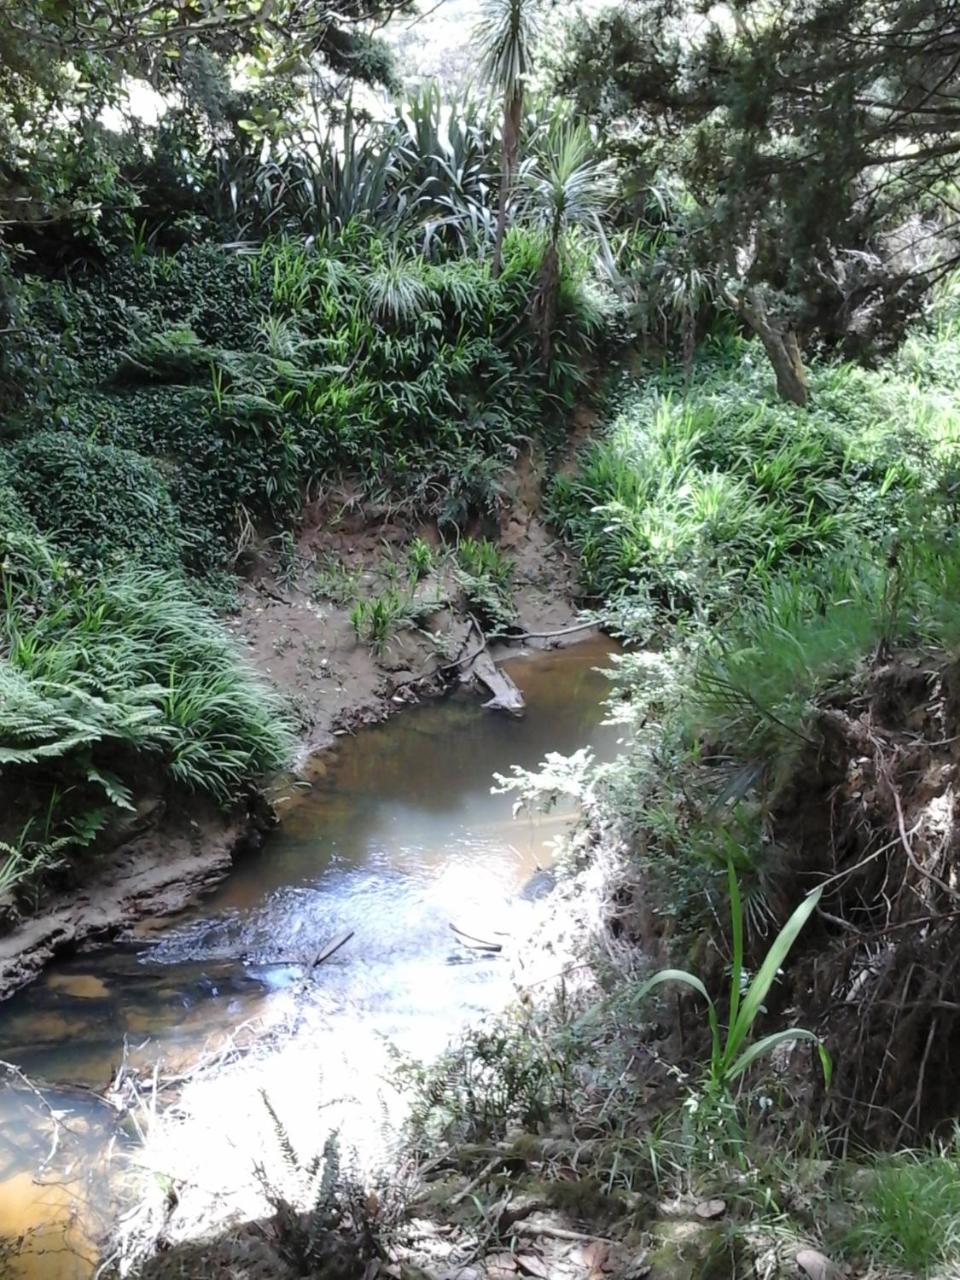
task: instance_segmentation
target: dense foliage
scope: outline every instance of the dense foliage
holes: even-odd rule
[[[287,528],[299,514],[306,489],[352,472],[370,496],[454,526],[493,510],[511,450],[571,406],[584,377],[582,358],[602,327],[603,309],[573,270],[563,278],[553,332],[553,358],[544,369],[524,310],[537,282],[541,254],[537,239],[517,231],[507,242],[504,270],[495,282],[486,266],[463,258],[431,263],[352,222],[337,239],[309,247],[283,240],[246,255],[208,248],[122,261],[84,285],[60,291],[55,317],[45,289],[47,366],[63,369],[38,422],[26,406],[17,416],[10,454],[18,495],[36,520],[77,562],[107,563],[116,552],[137,551],[157,565],[176,560],[205,575],[232,565],[252,524]],[[51,502],[53,476],[60,477],[57,503]]]
[[[572,411],[599,387],[602,419],[575,459],[546,481],[547,512],[578,561],[583,597],[634,648],[618,658],[613,706],[631,736],[621,760],[596,772],[585,753],[551,763],[539,791],[583,797],[618,876],[607,903],[603,995],[557,1042],[481,1034],[445,1079],[441,1101],[466,1091],[470,1138],[504,1137],[507,1119],[544,1127],[578,1087],[566,1052],[589,1041],[589,1146],[610,1189],[636,1164],[637,1105],[628,1098],[640,1058],[686,1092],[675,1157],[685,1193],[697,1161],[748,1188],[754,1134],[778,1135],[774,1113],[798,1080],[787,1063],[797,1041],[827,1043],[835,1065],[784,1107],[843,1139],[895,1146],[956,1120],[949,1061],[960,1049],[960,928],[956,912],[955,755],[960,633],[960,309],[957,305],[958,69],[955,0],[792,0],[709,7],[685,0],[638,0],[576,18],[548,59],[536,0],[487,0],[477,50],[493,98],[445,99],[436,84],[360,109],[349,83],[395,85],[374,24],[398,3],[197,5],[119,10],[91,1],[0,13],[0,783],[10,801],[0,822],[0,888],[20,897],[70,877],[72,855],[122,831],[143,795],[202,795],[229,807],[289,757],[289,710],[246,666],[208,605],[229,598],[253,551],[294,544],[303,509],[318,495],[347,494],[373,517],[432,525],[451,552],[412,538],[383,594],[358,599],[359,571],[321,564],[317,574],[377,655],[399,627],[420,619],[417,591],[443,561],[472,622],[501,637],[517,622],[517,567],[495,538],[508,472],[529,439],[560,446]],[[901,1200],[941,1168],[948,1207],[956,1202],[956,1151],[879,1176],[849,1247],[944,1261],[957,1251],[906,1238]],[[701,999],[707,1018],[668,1069],[643,1041],[653,990],[680,980]],[[129,116],[135,77],[163,92],[155,122]],[[645,983],[639,973],[656,947],[692,966]],[[556,100],[538,101],[533,80],[545,62]],[[752,1093],[768,1049],[775,1081]]]
[[[71,0],[67,3],[40,3],[0,12],[0,229],[31,246],[53,234],[88,237],[106,248],[105,238],[133,225],[130,216],[144,180],[159,192],[173,181],[182,186],[227,139],[276,125],[285,109],[293,112],[309,88],[336,101],[352,81],[393,84],[392,65],[386,48],[371,32],[372,23],[404,8],[403,0],[355,0],[349,5],[215,2],[113,6],[96,0]],[[146,85],[165,95],[173,109],[160,128],[144,132],[137,113],[135,87]],[[119,132],[104,123],[112,115],[128,116],[127,129]]]
[[[808,394],[798,354],[811,340],[824,339],[860,356],[891,348],[930,287],[960,261],[955,193],[960,147],[956,116],[960,92],[955,49],[957,10],[953,3],[809,0],[783,5],[774,12],[762,2],[717,7],[706,14],[684,0],[636,1],[579,20],[556,68],[557,86],[602,125],[624,164],[624,217],[681,230],[672,263],[709,277],[713,289],[761,338],[777,370],[781,395],[802,404]]]
[[[611,303],[589,275],[589,248],[572,226],[545,240],[536,229],[515,228],[504,238],[502,268],[496,278],[482,256],[462,252],[493,226],[483,203],[486,138],[477,117],[444,113],[435,94],[414,98],[400,140],[396,123],[359,141],[345,126],[352,153],[325,151],[311,156],[311,200],[291,205],[286,175],[236,205],[263,230],[272,213],[318,233],[224,246],[207,242],[165,251],[138,239],[102,265],[54,282],[22,274],[10,286],[17,319],[2,359],[12,376],[0,401],[6,554],[31,549],[30,588],[8,575],[3,670],[9,673],[4,774],[55,787],[42,838],[13,811],[4,833],[10,882],[26,882],[77,844],[78,822],[92,840],[107,820],[102,806],[125,807],[139,773],[159,767],[170,784],[205,790],[227,804],[254,778],[282,763],[288,736],[286,715],[206,618],[188,581],[222,593],[253,543],[293,532],[307,496],[347,480],[381,511],[432,519],[450,537],[472,520],[496,517],[510,463],[525,439],[553,439],[586,379],[591,350],[610,328]],[[550,307],[546,323],[532,308],[551,246]],[[469,169],[454,180],[444,164],[458,164],[453,138]],[[352,161],[324,178],[322,166],[335,155]],[[91,633],[100,651],[94,671],[86,667]]]
[[[6,508],[0,587],[3,593],[2,652],[0,659],[0,769],[8,802],[4,812],[2,888],[21,886],[35,892],[45,877],[62,876],[67,857],[116,827],[142,790],[173,783],[228,804],[258,775],[282,767],[293,744],[288,713],[278,698],[243,663],[218,624],[176,575],[134,563],[99,576],[81,575],[37,533],[26,515],[11,503]]]
[[[805,411],[772,399],[755,344],[734,340],[705,352],[688,387],[671,371],[650,378],[641,388],[627,383],[621,392],[622,404],[608,433],[587,446],[577,474],[556,479],[551,496],[558,523],[579,554],[588,591],[605,600],[622,595],[652,600],[672,613],[697,612],[711,616],[797,559],[814,561],[828,551],[865,539],[877,544],[908,529],[949,488],[958,460],[958,416],[953,394],[957,372],[956,321],[943,320],[935,334],[914,336],[895,360],[877,372],[846,364],[817,364],[810,370],[815,403]]]

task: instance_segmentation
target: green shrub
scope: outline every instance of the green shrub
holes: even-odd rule
[[[753,344],[739,344],[735,361],[713,358],[701,364],[687,393],[677,388],[675,375],[665,373],[642,389],[629,390],[608,435],[587,447],[576,475],[557,478],[550,494],[553,515],[582,560],[584,587],[595,596],[610,598],[623,593],[646,593],[670,613],[709,611],[734,603],[753,575],[777,570],[797,560],[817,558],[856,539],[883,540],[923,501],[930,502],[945,470],[956,463],[960,431],[956,404],[942,393],[923,391],[896,367],[880,374],[840,365],[813,369],[813,408],[807,412],[770,399],[761,358]]]
[[[350,611],[351,624],[358,640],[366,641],[377,655],[382,655],[396,632],[411,625],[414,615],[414,607],[411,597],[394,589],[389,589],[369,600],[358,601]]]
[[[313,592],[318,599],[328,599],[342,607],[356,602],[361,591],[363,575],[359,569],[351,569],[331,555],[327,555],[318,561]]]
[[[80,563],[104,562],[121,555],[136,554],[149,563],[171,565],[179,561],[179,521],[163,475],[156,463],[131,451],[78,438],[66,432],[45,431],[30,435],[17,443],[10,452],[10,466],[16,470],[17,496],[41,530],[56,538],[58,545]]]
[[[10,457],[0,452],[0,538],[7,542],[13,537],[20,535],[36,535],[38,531],[35,522],[17,489],[15,468]]]
[[[679,969],[661,969],[641,985],[636,997],[641,1001],[653,990],[667,983],[685,986],[705,1000],[710,1038],[710,1061],[697,1092],[690,1099],[693,1124],[702,1127],[702,1135],[737,1154],[742,1154],[743,1133],[735,1099],[734,1086],[755,1062],[772,1054],[780,1045],[812,1040],[817,1046],[825,1081],[829,1085],[832,1067],[824,1045],[812,1031],[794,1026],[754,1039],[754,1026],[764,1009],[764,1003],[800,932],[818,904],[821,890],[815,890],[802,901],[773,940],[756,973],[751,978],[744,967],[744,915],[735,862],[730,857],[727,866],[730,924],[731,965],[726,1033],[722,1030],[719,1011],[702,980],[695,974]]]
[[[461,539],[457,547],[456,554],[459,567],[459,579],[468,605],[491,635],[501,634],[516,620],[516,609],[512,594],[512,582],[515,566],[513,561],[503,554],[495,544],[487,539],[468,538]]]
[[[884,646],[921,643],[955,654],[960,643],[960,542],[955,538],[920,538],[899,548],[896,565],[865,545],[856,553],[836,553],[819,566],[805,566],[761,582],[757,601],[749,601],[717,632],[707,632],[694,668],[688,714],[696,730],[736,751],[741,759],[770,761],[809,742],[808,720],[816,698],[834,682],[853,673],[860,662]]]
[[[21,443],[26,503],[45,530],[63,532],[63,545],[76,559],[106,560],[112,550],[157,559],[181,558],[191,571],[206,574],[232,566],[251,527],[291,527],[307,488],[349,471],[373,500],[455,526],[498,512],[506,467],[525,437],[555,430],[584,381],[583,359],[606,321],[586,282],[589,263],[574,253],[562,284],[554,363],[542,372],[527,314],[540,263],[538,242],[518,230],[508,236],[503,274],[494,281],[486,264],[465,257],[428,262],[393,239],[352,223],[339,238],[323,237],[312,246],[280,239],[247,256],[206,248],[117,260],[101,275],[60,291],[58,305],[43,316],[49,343],[70,354],[70,375],[56,389],[58,411],[24,431]],[[45,502],[52,471],[64,471],[68,484],[62,523]]]
[[[498,587],[505,589],[509,587],[514,573],[514,563],[489,539],[476,539],[465,536],[458,545],[456,553],[458,562],[466,574],[476,578],[485,577]]]
[[[261,313],[267,308],[267,295],[252,274],[248,257],[218,245],[209,243],[191,246],[173,254],[114,255],[108,269],[89,277],[83,288],[74,289],[69,298],[66,335],[79,360],[91,370],[98,381],[111,374],[132,336],[145,338],[152,333],[179,328],[191,328],[203,344],[245,350],[253,349]]]
[[[425,540],[418,536],[412,539],[406,550],[406,555],[410,577],[414,583],[418,583],[432,571],[435,561],[433,549]]]
[[[136,567],[89,584],[72,577],[53,593],[38,617],[30,597],[18,595],[7,612],[5,653],[0,662],[0,767],[18,767],[53,760],[95,782],[97,754],[145,752],[157,758],[175,781],[225,802],[263,773],[281,768],[292,745],[288,716],[280,700],[247,667],[220,626],[179,580],[167,573]]]
[[[286,705],[248,667],[225,632],[178,576],[140,563],[99,573],[89,565],[82,576],[41,536],[24,527],[3,529],[0,540],[0,784],[12,800],[0,821],[0,887],[34,900],[46,878],[94,843],[120,809],[132,809],[135,790],[151,774],[229,804],[262,776],[284,766],[292,749],[292,729]]]

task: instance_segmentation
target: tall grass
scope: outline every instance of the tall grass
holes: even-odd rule
[[[888,370],[873,372],[842,365],[825,365],[812,371],[813,408],[805,412],[772,399],[766,372],[753,345],[737,340],[702,360],[690,389],[684,390],[674,373],[665,373],[626,393],[623,406],[605,436],[585,450],[575,476],[557,478],[552,491],[552,509],[562,531],[581,556],[585,589],[602,598],[645,592],[671,613],[709,612],[737,601],[745,586],[798,560],[814,560],[859,538],[878,543],[911,519],[917,506],[935,499],[944,476],[960,457],[960,411],[953,390],[960,367],[960,344],[943,335],[918,339]],[[922,378],[916,370],[924,352],[928,357]]]
[[[718,630],[705,630],[693,670],[687,713],[695,729],[747,759],[772,759],[791,746],[799,747],[808,741],[808,723],[817,697],[834,681],[848,677],[861,661],[897,644],[922,644],[955,655],[960,647],[960,541],[955,537],[920,537],[899,547],[895,562],[866,545],[831,557],[816,566],[805,565],[761,582],[754,603],[749,601]]]
[[[656,988],[668,983],[686,986],[705,1000],[710,1034],[710,1061],[701,1085],[702,1097],[694,1099],[694,1115],[707,1127],[718,1126],[723,1141],[739,1152],[744,1142],[733,1093],[735,1084],[756,1061],[773,1054],[779,1046],[808,1040],[816,1043],[825,1080],[829,1083],[832,1067],[824,1045],[812,1031],[794,1026],[753,1039],[754,1026],[763,1012],[765,1000],[802,929],[819,902],[820,890],[814,891],[799,904],[771,944],[758,969],[751,979],[744,968],[744,915],[734,860],[729,858],[727,867],[730,919],[731,960],[727,1030],[723,1034],[717,1007],[700,977],[686,970],[661,969],[642,985],[636,996],[641,1000]]]
[[[923,1151],[904,1151],[892,1156],[880,1156],[859,1183],[852,1211],[855,1221],[840,1243],[844,1253],[852,1259],[868,1261],[873,1267],[887,1265],[921,1277],[952,1274],[960,1261],[960,1157],[955,1146]]]

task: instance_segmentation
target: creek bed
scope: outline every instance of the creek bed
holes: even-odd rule
[[[0,1091],[0,1234],[17,1235],[46,1221],[12,1271],[33,1280],[84,1280],[91,1272],[92,1238],[100,1235],[108,1216],[106,1161],[122,1150],[103,1106],[66,1084],[104,1088],[124,1052],[141,1067],[161,1058],[166,1069],[184,1067],[242,1023],[270,1024],[296,1001],[312,1003],[338,1040],[372,1031],[418,1059],[434,1056],[468,1023],[509,1003],[514,991],[502,956],[465,947],[450,928],[451,922],[482,939],[522,937],[538,896],[549,890],[552,842],[571,820],[570,812],[513,820],[511,796],[491,794],[492,774],[516,764],[534,768],[550,750],[566,754],[588,745],[603,759],[616,751],[616,730],[601,724],[601,701],[610,687],[599,671],[615,646],[597,637],[569,647],[517,657],[505,664],[527,699],[527,714],[521,720],[484,712],[474,700],[458,696],[422,706],[341,742],[312,761],[309,789],[292,788],[279,825],[260,852],[243,860],[219,888],[173,920],[146,922],[138,940],[59,963],[0,1008],[0,1058],[52,1083],[40,1099],[23,1087]],[[351,940],[304,983],[305,968],[328,940],[349,931]],[[52,1153],[48,1106],[68,1114],[63,1149]]]

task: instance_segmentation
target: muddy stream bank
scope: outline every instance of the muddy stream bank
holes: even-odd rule
[[[491,775],[514,764],[533,767],[551,750],[566,754],[588,745],[603,757],[615,751],[615,730],[599,723],[607,682],[596,670],[611,653],[611,642],[596,637],[570,647],[520,656],[505,664],[524,694],[528,710],[522,719],[489,714],[466,694],[414,708],[384,724],[365,729],[312,760],[308,786],[291,786],[279,826],[260,851],[242,858],[219,888],[175,917],[143,924],[133,941],[61,962],[0,1007],[0,1058],[52,1084],[40,1096],[13,1082],[0,1091],[0,1234],[25,1238],[22,1255],[0,1267],[31,1280],[77,1280],[90,1275],[95,1244],[111,1227],[110,1185],[137,1143],[96,1098],[70,1090],[70,1083],[103,1089],[124,1055],[143,1068],[160,1059],[166,1069],[186,1069],[201,1053],[225,1042],[238,1026],[264,1028],[310,1013],[309,1053],[319,1064],[334,1042],[340,1054],[363,1056],[370,1036],[385,1038],[405,1054],[429,1059],[469,1022],[508,1003],[513,993],[508,957],[528,932],[537,900],[550,890],[552,842],[570,820],[570,813],[512,820],[512,797],[491,794]],[[310,975],[310,962],[328,941],[350,932],[350,942]],[[450,924],[502,946],[502,952],[474,951],[459,941]],[[51,1108],[62,1128],[56,1143]]]

